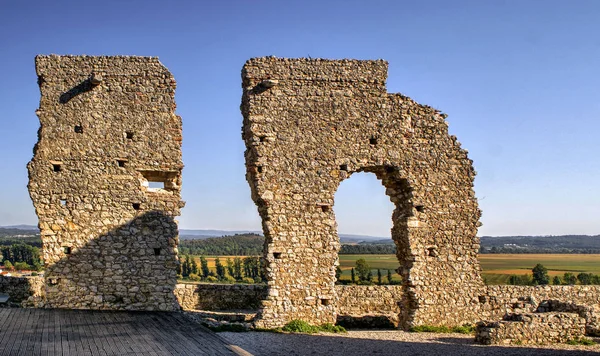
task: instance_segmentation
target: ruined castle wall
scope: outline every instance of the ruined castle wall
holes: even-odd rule
[[[9,298],[8,302],[17,304],[26,303],[30,297],[38,297],[41,295],[43,286],[43,278],[35,276],[31,277],[0,276],[0,293],[7,294]]]
[[[181,152],[181,119],[175,113],[174,95],[176,83],[170,72],[154,57],[65,56],[36,56],[36,70],[41,94],[40,107],[36,112],[41,122],[33,158],[29,165],[29,192],[39,219],[45,267],[45,306],[67,308],[169,310],[177,307],[173,291],[176,281],[178,231],[174,217],[179,215],[183,203],[180,198],[182,161]]]
[[[352,285],[335,285],[335,312],[337,316],[337,321],[354,322],[358,319],[366,318],[360,321],[365,325],[374,326],[382,317],[390,325],[398,325],[400,311],[400,304],[402,300],[403,287],[395,285],[374,286]],[[176,284],[175,294],[181,307],[185,310],[205,310],[209,311],[232,310],[253,310],[258,308],[267,295],[268,288],[264,285],[228,284],[216,284],[203,283],[199,284]]]
[[[268,295],[260,311],[258,324],[266,327],[279,326],[293,319],[302,319],[314,323],[335,322],[334,285],[339,246],[334,210],[334,195],[341,181],[360,171],[374,173],[386,188],[386,193],[394,204],[392,237],[396,243],[400,265],[399,272],[405,280],[401,316],[402,325],[433,324],[457,325],[477,321],[477,311],[472,307],[484,291],[477,255],[479,243],[476,233],[480,214],[473,190],[474,170],[466,152],[448,131],[445,115],[434,109],[417,103],[404,95],[386,93],[387,62],[381,61],[298,59],[267,58],[250,59],[242,70],[243,96],[241,109],[244,117],[243,135],[246,145],[247,179],[262,219],[266,243]]]
[[[181,307],[185,310],[206,310],[210,311],[231,310],[253,310],[258,308],[261,302],[266,296],[266,288],[264,285],[242,284],[213,284],[204,283],[200,284],[176,284],[175,294]]]
[[[525,286],[495,285],[493,286],[488,286],[487,298],[479,304],[481,319],[493,321],[501,319],[504,315],[516,312],[515,307],[520,308],[525,301],[529,306],[530,310],[519,310],[522,311],[535,311],[541,302],[547,300],[556,300],[565,303],[600,307],[600,286],[590,285],[575,285],[557,286],[553,285],[537,286]]]

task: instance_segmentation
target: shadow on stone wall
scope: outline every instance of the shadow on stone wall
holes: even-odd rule
[[[93,89],[93,85],[91,81],[91,79],[86,79],[77,85],[61,95],[60,94],[59,101],[61,104],[65,104],[69,102],[70,100],[78,95],[89,91]]]
[[[159,211],[150,211],[142,213],[127,223],[95,236],[93,232],[79,231],[71,232],[71,236],[76,236],[83,240],[79,246],[62,245],[62,256],[59,261],[45,267],[45,293],[42,297],[43,307],[88,309],[161,310],[176,310],[180,309],[174,294],[176,279],[178,231],[177,224],[171,216]],[[44,240],[51,238],[45,235]]]

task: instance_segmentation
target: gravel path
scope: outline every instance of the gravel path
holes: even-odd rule
[[[423,355],[433,356],[437,355],[450,356],[457,355],[461,356],[478,355],[530,355],[543,356],[547,355],[596,356],[600,355],[600,345],[588,346],[574,346],[562,344],[543,346],[485,346],[474,344],[472,335],[456,334],[412,333],[393,330],[391,331],[350,331],[346,334],[328,334],[324,333],[311,335],[303,334],[281,334],[265,332],[243,332],[239,333],[227,332],[218,333],[228,342],[254,355],[282,355],[286,356],[305,355],[326,355],[330,356],[339,355],[347,356],[354,355]],[[595,338],[596,343],[600,343],[600,338]]]

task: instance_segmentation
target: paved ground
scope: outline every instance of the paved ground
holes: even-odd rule
[[[166,355],[235,355],[235,348],[229,347],[223,339],[205,328],[186,319],[182,314],[159,312],[129,312],[45,309],[0,308],[0,355],[74,355],[143,355],[147,356]]]
[[[218,334],[230,342],[257,356],[261,355],[283,355],[287,356],[310,355],[344,356],[361,355],[373,355],[382,356],[387,355],[460,356],[485,355],[510,356],[514,355],[527,356],[553,356],[557,355],[578,356],[596,356],[600,354],[600,345],[590,346],[574,346],[563,344],[540,346],[485,346],[475,344],[473,335],[453,334],[413,333],[396,330],[382,331],[362,331],[354,330],[344,334],[319,334],[315,335],[299,334],[280,334],[264,332],[246,332],[238,333],[226,332]],[[600,338],[596,338],[595,342],[600,342]]]

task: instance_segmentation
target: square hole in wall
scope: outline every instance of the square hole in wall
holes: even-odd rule
[[[273,252],[273,257],[276,259],[280,259],[282,254],[281,252]]]
[[[435,247],[431,247],[427,248],[427,255],[433,257],[437,257],[438,255],[437,248]]]
[[[134,210],[140,210],[141,206],[141,204],[139,203],[132,203],[132,206]]]
[[[415,209],[419,212],[423,212],[425,211],[425,207],[422,205],[419,205],[415,206]]]
[[[256,168],[258,173],[262,173],[263,171],[263,167],[261,166],[257,166]]]
[[[347,164],[343,164],[341,165],[340,166],[340,170],[344,171],[348,171],[348,166]]]
[[[149,180],[148,185],[149,190],[154,190],[165,189],[165,182],[159,181],[150,181]]]
[[[126,131],[126,138],[129,139],[133,139],[134,135],[135,134],[131,131]]]
[[[72,250],[73,249],[69,246],[64,246],[63,248],[63,252],[68,255],[69,254],[71,254]]]
[[[373,145],[377,145],[378,141],[379,140],[375,137],[371,137],[369,141],[370,144]]]
[[[260,136],[259,139],[260,142],[265,142],[266,138],[266,136]]]
[[[117,160],[117,163],[119,167],[125,167],[126,161],[127,160]]]
[[[154,249],[154,254],[155,256],[159,256],[161,253],[161,248],[154,248],[153,251]]]
[[[178,184],[179,176],[180,172],[176,171],[139,171],[142,175],[144,179],[140,179],[142,186],[146,187],[148,192],[159,192],[166,193],[170,190],[175,190],[178,188]]]
[[[61,165],[59,164],[52,164],[53,170],[55,172],[60,172],[61,170]]]
[[[74,132],[77,133],[83,133],[83,126],[79,125],[75,125],[74,128]]]
[[[321,304],[324,306],[326,306],[330,305],[330,299],[326,299],[322,298],[321,300]]]
[[[321,205],[320,207],[322,211],[322,212],[327,213],[331,210],[331,207],[327,205]]]

